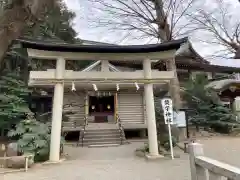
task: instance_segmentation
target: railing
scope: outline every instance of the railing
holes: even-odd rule
[[[121,120],[118,114],[116,116],[117,122],[119,129],[120,133],[121,145],[122,145],[125,139],[125,135],[123,126],[122,125]]]
[[[198,143],[191,143],[190,145],[189,143],[190,162],[191,176],[191,180],[221,180],[223,176],[224,177],[229,180],[240,180],[240,168],[235,167],[225,163],[209,158],[204,156],[203,147],[203,145]]]
[[[88,121],[86,115],[84,118],[84,125],[81,133],[81,130],[80,133],[79,141],[80,143],[80,138],[81,140],[81,144],[83,148],[84,144],[84,139],[86,127],[88,125]],[[78,144],[79,146],[79,142]]]

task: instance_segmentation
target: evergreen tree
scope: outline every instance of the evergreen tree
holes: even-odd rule
[[[236,117],[230,108],[224,106],[221,102],[219,97],[215,91],[211,89],[206,87],[208,81],[205,75],[201,74],[194,79],[191,79],[186,83],[185,88],[184,98],[187,103],[188,107],[192,109],[195,109],[196,113],[191,117],[191,122],[196,125],[204,126],[209,127],[217,131],[225,133],[229,133],[233,128],[239,125],[239,121],[236,121]]]
[[[73,27],[73,20],[75,17],[75,13],[69,10],[63,0],[58,0],[54,7],[46,8],[46,15],[43,21],[36,22],[33,29],[31,25],[26,26],[21,36],[26,38],[42,40],[51,42],[62,43],[77,43],[81,44],[81,40],[77,38],[77,34]],[[4,60],[0,66],[0,72],[5,69],[7,69],[10,71],[15,69],[20,66],[21,70],[21,75],[26,83],[28,79],[28,72],[29,68],[36,70],[44,70],[48,69],[55,68],[55,61],[41,61],[37,59],[28,59],[27,53],[25,49],[21,48],[17,42],[13,42],[8,51],[4,59]],[[66,61],[66,67],[74,70],[79,70],[84,64],[90,64],[85,62],[79,61]]]
[[[21,120],[22,119],[24,119],[27,114],[30,113],[28,106],[27,98],[30,92],[26,85],[19,77],[17,73],[6,73],[0,77],[0,127],[9,127],[9,125],[15,124]]]

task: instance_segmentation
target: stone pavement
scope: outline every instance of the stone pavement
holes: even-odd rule
[[[205,155],[214,159],[236,166],[240,168],[240,137],[215,137],[213,138],[204,138],[199,140],[198,142],[204,145],[204,149]]]
[[[50,165],[38,168],[31,169],[26,173],[9,174],[4,176],[4,180],[76,180],[177,180],[190,180],[190,174],[188,160],[188,156],[180,152],[182,157],[174,160],[168,159],[163,159],[156,161],[152,162],[148,162],[143,159],[134,156],[134,150],[138,147],[140,147],[142,143],[138,142],[118,147],[100,148],[75,148],[69,147],[65,149],[69,154],[74,155],[75,160],[66,161],[61,164],[55,165]]]
[[[177,180],[189,180],[190,178],[188,155],[178,151],[177,153],[182,156],[178,159],[173,160],[168,159],[164,159],[153,162],[147,162],[143,159],[134,156],[134,150],[142,145],[144,143],[136,142],[128,145],[118,147],[102,148],[79,148],[67,147],[66,149],[74,158],[57,165],[52,165],[31,169],[26,173],[9,174],[5,175],[4,180],[67,180],[65,179],[74,180]],[[203,138],[198,141],[204,145],[205,155],[212,158],[240,167],[240,138],[222,137],[217,137],[208,139]],[[0,180],[3,179],[0,175]]]

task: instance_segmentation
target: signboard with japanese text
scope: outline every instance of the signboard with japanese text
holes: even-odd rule
[[[169,98],[165,98],[161,100],[162,108],[163,108],[163,112],[165,123],[166,124],[173,124],[173,109],[172,100]]]
[[[172,159],[174,159],[173,148],[172,138],[170,137],[172,137],[171,132],[171,124],[175,123],[173,121],[173,112],[174,114],[173,109],[172,100],[169,98],[165,98],[161,100],[161,104],[163,109],[165,124],[169,125],[168,126],[169,138],[170,147],[171,155]]]

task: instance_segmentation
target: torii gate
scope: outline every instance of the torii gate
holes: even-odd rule
[[[23,39],[19,40],[24,48],[27,48],[29,57],[47,60],[56,60],[56,69],[52,71],[30,71],[30,77],[29,84],[33,86],[40,85],[50,85],[54,86],[54,93],[52,115],[51,144],[50,142],[50,155],[49,160],[55,162],[59,161],[62,115],[64,88],[64,84],[72,83],[73,81],[76,83],[95,83],[99,82],[110,83],[144,83],[144,93],[146,105],[146,111],[148,131],[149,151],[149,158],[158,158],[159,156],[157,136],[155,113],[153,88],[153,84],[160,83],[168,83],[177,75],[172,71],[157,71],[151,69],[151,62],[154,60],[170,60],[174,58],[176,52],[181,46],[183,44],[187,43],[187,38],[181,39],[159,44],[123,46],[89,45],[74,45],[49,43]],[[96,60],[127,61],[143,62],[143,71],[127,72],[86,72],[66,71],[65,66],[66,60]]]

